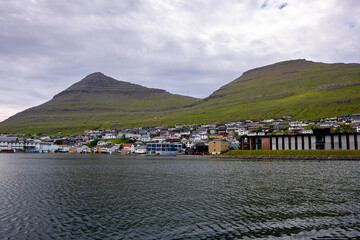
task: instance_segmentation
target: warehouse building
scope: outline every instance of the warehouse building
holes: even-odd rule
[[[360,150],[360,133],[354,133],[332,134],[329,129],[314,129],[313,134],[282,135],[260,136],[240,136],[241,149],[244,150],[323,150]]]

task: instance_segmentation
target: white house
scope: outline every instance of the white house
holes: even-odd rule
[[[200,139],[203,141],[207,141],[208,140],[208,136],[207,132],[203,133],[204,132],[200,132],[199,136],[200,134]]]
[[[116,138],[115,134],[111,133],[108,133],[104,135],[103,139],[115,139]]]
[[[71,147],[67,146],[60,146],[58,150],[61,152],[69,152],[69,151]]]
[[[297,121],[293,121],[289,123],[289,126],[292,127],[303,127],[309,125],[305,123],[300,121],[301,122]]]
[[[191,141],[187,141],[189,142],[186,142],[185,146],[188,148],[190,148],[194,146],[195,144]]]
[[[79,147],[78,146],[77,151],[79,153],[88,153],[90,149],[88,146],[84,145],[83,145]]]
[[[188,136],[192,133],[189,131],[183,131],[179,134],[181,134],[181,136]]]
[[[324,123],[320,123],[320,127],[324,127],[325,128],[334,126],[333,125],[333,123],[331,122],[322,122]]]
[[[46,143],[46,142],[44,143],[38,143],[36,146],[36,150],[40,151],[38,152],[43,152],[47,153],[50,152],[54,152],[59,149],[59,145],[55,145],[51,143]]]
[[[135,154],[146,154],[146,145],[138,145],[135,149]]]
[[[308,129],[308,130],[305,129],[303,130],[299,133],[304,134],[313,134],[313,130],[312,129]]]
[[[154,137],[153,140],[154,141],[162,142],[166,140],[166,138],[162,136],[157,136],[159,137]]]
[[[146,142],[150,142],[151,140],[150,136],[148,135],[142,135],[140,139],[140,141]]]
[[[175,138],[181,139],[179,138],[181,138],[181,134],[176,132],[174,133],[172,133],[172,137]]]
[[[244,129],[245,128],[239,128],[234,131],[238,133],[238,135],[242,136],[240,135],[248,135],[249,133],[249,131]]]
[[[142,136],[139,134],[128,133],[126,134],[125,135],[126,138],[130,138],[138,140],[141,139]]]

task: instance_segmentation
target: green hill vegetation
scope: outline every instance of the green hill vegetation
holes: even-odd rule
[[[150,126],[168,124],[184,124],[204,122],[216,122],[245,119],[258,119],[280,117],[284,115],[291,115],[294,119],[313,120],[329,116],[338,116],[345,113],[351,114],[360,112],[360,64],[345,64],[341,63],[333,64],[318,63],[304,60],[291,60],[247,71],[243,75],[216,91],[205,99],[199,99],[172,94],[163,90],[146,88],[138,85],[115,80],[100,73],[91,74],[57,95],[51,100],[37,107],[31,108],[15,115],[0,124],[0,132],[78,132],[86,129],[109,128],[115,127]]]
[[[68,133],[77,132],[87,129],[93,129],[110,128],[134,123],[141,124],[147,124],[142,119],[151,119],[156,122],[158,114],[165,114],[170,111],[175,111],[183,109],[187,105],[192,104],[199,100],[195,98],[172,94],[163,90],[148,88],[138,85],[116,80],[101,73],[93,73],[53,97],[53,99],[43,104],[33,108],[28,109],[11,117],[0,124],[0,131],[21,132],[40,132],[45,133],[50,132],[54,133],[59,132]]]
[[[280,117],[284,115],[292,115],[294,119],[313,120],[328,116],[337,116],[344,113],[352,114],[360,111],[360,64],[332,64],[316,63],[304,60],[295,60],[275,64],[251,70],[244,73],[241,77],[222,87],[207,98],[201,103],[202,109],[206,109],[204,114],[210,117],[219,113],[224,116],[224,120],[237,119],[262,119],[268,117]]]

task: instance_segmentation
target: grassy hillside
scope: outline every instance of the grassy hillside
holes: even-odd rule
[[[275,64],[252,70],[244,73],[241,77],[222,87],[207,98],[197,104],[185,115],[179,116],[179,118],[184,120],[189,117],[197,121],[223,121],[243,119],[262,119],[268,117],[280,117],[286,114],[292,115],[296,119],[301,119],[306,120],[317,119],[328,116],[336,116],[346,113],[351,114],[360,112],[360,64],[330,64],[318,63],[302,60],[295,60]]]
[[[86,129],[109,128],[130,125],[134,123],[141,124],[152,122],[156,122],[158,118],[158,114],[165,114],[170,111],[177,111],[182,109],[187,105],[195,103],[199,99],[169,93],[163,90],[147,88],[142,86],[125,82],[115,80],[100,73],[94,73],[84,78],[84,79],[58,94],[51,100],[39,106],[32,108],[26,110],[13,116],[0,124],[0,132],[33,132],[54,133],[59,132],[66,133],[79,132]]]
[[[310,120],[330,116],[334,116],[346,113],[351,114],[360,112],[360,64],[327,64],[301,60],[292,60],[255,69],[245,72],[242,76],[219,89],[205,99],[199,99],[171,94],[163,90],[146,88],[139,85],[118,81],[99,73],[92,74],[57,95],[48,102],[15,115],[0,124],[0,132],[35,132],[52,133],[60,131],[64,133],[79,132],[85,129],[108,128],[115,127],[150,126],[166,124],[209,122],[245,119],[260,119],[268,117],[280,117],[285,114],[292,115],[294,119]]]

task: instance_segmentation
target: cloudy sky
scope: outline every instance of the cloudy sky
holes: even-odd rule
[[[324,1],[302,0],[171,0],[63,0],[59,1],[45,0],[0,0],[0,122],[18,112],[49,100],[56,94],[91,73],[99,71],[116,79],[139,84],[144,86],[164,89],[170,92],[202,98],[238,77],[246,70],[277,62],[292,59],[304,59],[328,63],[341,62],[360,62],[360,0],[328,0]]]

